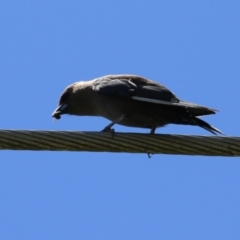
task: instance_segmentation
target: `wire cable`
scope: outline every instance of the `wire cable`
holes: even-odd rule
[[[56,151],[77,151],[100,152],[114,152],[137,153],[166,154],[194,155],[215,156],[240,156],[240,137],[212,136],[175,135],[165,134],[157,134],[127,133],[122,133],[116,132],[112,138],[112,133],[100,132],[61,131],[22,130],[0,130],[0,150],[15,150]]]

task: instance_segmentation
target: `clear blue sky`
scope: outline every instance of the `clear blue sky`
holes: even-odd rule
[[[65,116],[54,124],[51,115],[57,104],[59,96],[67,85],[79,80],[89,80],[107,74],[131,73],[147,77],[162,83],[172,90],[179,98],[221,110],[218,114],[203,118],[229,136],[240,136],[240,103],[239,99],[240,77],[240,2],[236,0],[228,1],[219,0],[215,1],[128,1],[26,1],[0,1],[0,50],[1,112],[0,129],[63,130],[98,131],[108,124],[109,120],[98,118]],[[68,152],[0,151],[0,239],[172,239],[240,239],[240,158],[175,156],[167,155],[155,155],[150,159],[144,154]],[[198,127],[176,126],[168,126],[157,130],[157,133],[212,135]],[[149,132],[145,130],[116,126],[115,131]]]

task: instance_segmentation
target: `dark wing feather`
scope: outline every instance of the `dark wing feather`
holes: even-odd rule
[[[121,97],[133,99],[133,100],[163,105],[168,105],[174,107],[179,107],[186,108],[190,115],[197,116],[205,115],[210,114],[214,114],[216,110],[192,103],[180,100],[168,89],[164,86],[158,83],[139,76],[133,75],[108,75],[103,77],[99,78],[94,81],[92,89],[98,93],[103,94]]]
[[[114,95],[124,97],[134,98],[132,97],[138,97],[143,98],[147,101],[151,99],[159,100],[169,102],[180,102],[172,92],[162,85],[147,79],[133,75],[108,75],[95,80],[93,84],[93,90],[98,92],[102,94]]]
[[[103,77],[96,80],[93,84],[92,89],[97,92],[103,94],[109,95],[113,95],[125,97],[130,97],[133,93],[135,90],[128,82],[126,79],[112,79]]]

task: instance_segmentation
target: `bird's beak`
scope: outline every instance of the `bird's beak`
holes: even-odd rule
[[[60,119],[62,117],[60,115],[64,114],[66,112],[64,110],[67,108],[68,104],[64,103],[60,105],[55,109],[55,110],[52,115],[52,117],[56,119]]]

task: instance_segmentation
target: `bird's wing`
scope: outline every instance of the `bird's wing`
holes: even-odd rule
[[[156,82],[149,80],[145,78],[134,75],[109,75],[102,77],[95,80],[92,87],[93,90],[101,94],[109,95],[119,97],[128,98],[136,101],[140,101],[144,102],[171,106],[176,107],[180,107],[188,109],[189,113],[195,116],[198,116],[210,114],[214,114],[217,110],[213,109],[193,103],[184,101],[179,99],[168,89],[164,86]]]
[[[93,84],[93,90],[101,94],[103,94],[134,99],[132,100],[141,101],[154,103],[161,104],[166,104],[179,103],[180,101],[172,92],[162,85],[158,83],[148,80],[144,78],[133,75],[108,75],[95,80]]]

